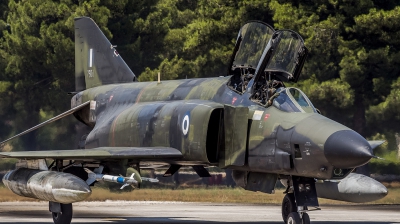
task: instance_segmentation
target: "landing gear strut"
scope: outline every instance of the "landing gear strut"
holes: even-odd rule
[[[283,221],[287,224],[310,224],[310,217],[306,212],[310,211],[307,207],[315,207],[317,208],[313,210],[320,210],[318,207],[319,206],[316,191],[315,184],[315,180],[311,178],[300,177],[292,176],[288,181],[288,187],[285,193],[286,194],[282,202],[282,215]]]
[[[72,204],[64,204],[53,202],[49,202],[49,209],[52,214],[54,224],[70,224],[71,222],[73,213]]]

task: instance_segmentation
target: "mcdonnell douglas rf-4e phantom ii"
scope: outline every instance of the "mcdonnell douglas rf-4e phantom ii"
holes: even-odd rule
[[[86,137],[82,149],[43,151],[1,152],[0,157],[21,158],[16,170],[9,171],[3,178],[3,182],[10,190],[19,195],[49,201],[49,209],[53,216],[54,223],[70,223],[72,218],[72,203],[83,200],[91,194],[90,186],[100,180],[119,183],[124,187],[146,180],[159,181],[155,179],[140,177],[139,173],[124,177],[118,175],[126,172],[129,167],[143,168],[143,164],[164,164],[169,166],[164,176],[171,176],[183,166],[191,166],[202,178],[210,175],[205,167],[212,166],[232,169],[235,182],[246,190],[273,193],[276,181],[281,180],[287,187],[282,205],[282,216],[286,223],[311,223],[307,211],[318,209],[318,190],[325,197],[342,200],[358,201],[375,200],[387,195],[386,188],[370,178],[353,174],[346,184],[346,176],[355,168],[365,164],[374,156],[372,150],[381,142],[369,142],[354,131],[321,115],[304,93],[299,89],[285,86],[284,82],[297,82],[308,52],[300,35],[290,30],[276,30],[261,22],[249,22],[240,29],[227,75],[213,78],[193,79],[151,82],[135,82],[135,76],[112,45],[91,18],[75,18],[75,71],[76,91],[71,101],[71,109],[53,118],[2,142],[7,141],[71,114],[92,129]],[[363,183],[351,186],[361,178]],[[45,159],[52,163],[48,165]]]

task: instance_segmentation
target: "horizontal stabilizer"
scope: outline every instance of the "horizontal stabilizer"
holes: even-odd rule
[[[90,103],[90,101],[88,101],[84,103],[65,112],[52,118],[41,123],[33,127],[18,134],[12,137],[1,142],[0,143],[1,146],[3,146],[5,142],[7,142],[15,138],[19,137],[37,129],[48,124],[58,120],[72,114],[77,111],[81,110],[84,107]]]
[[[43,159],[47,158],[52,159],[75,160],[81,160],[85,161],[100,160],[125,159],[149,160],[153,161],[171,159],[171,160],[181,158],[183,154],[178,150],[173,148],[165,147],[98,147],[100,148],[86,149],[62,150],[38,151],[31,151],[9,152],[1,152],[0,157],[14,158],[27,159]]]
[[[372,141],[368,141],[368,142],[371,146],[372,150],[379,146],[385,142],[385,140],[376,140]]]

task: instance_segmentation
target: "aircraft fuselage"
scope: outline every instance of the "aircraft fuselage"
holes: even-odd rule
[[[331,164],[335,158],[328,158],[324,149],[327,140],[334,133],[340,131],[354,132],[348,128],[323,116],[316,113],[290,113],[282,111],[273,106],[267,107],[262,106],[250,100],[250,92],[240,94],[228,87],[227,83],[230,77],[220,77],[216,78],[191,79],[156,82],[138,82],[126,84],[118,84],[106,85],[89,89],[81,92],[72,99],[73,105],[88,101],[94,101],[91,106],[88,119],[88,111],[80,113],[77,118],[94,127],[86,140],[86,148],[105,147],[151,147],[160,146],[176,148],[182,152],[183,156],[180,160],[168,162],[172,164],[188,165],[192,164],[217,165],[221,167],[229,167],[239,170],[301,176],[316,177],[323,179],[335,178],[334,172],[335,168],[342,168],[349,169],[356,166],[338,167]],[[240,120],[241,127],[226,126],[227,115],[223,116],[225,107],[235,108],[248,108],[248,112],[234,119]],[[239,146],[234,145],[230,147],[225,140],[232,136]],[[342,170],[336,177],[345,176],[346,172]],[[355,163],[363,163],[368,161],[359,161]],[[224,121],[225,127],[220,129]]]

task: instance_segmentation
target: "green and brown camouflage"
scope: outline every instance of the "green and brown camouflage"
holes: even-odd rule
[[[322,147],[329,136],[335,132],[342,130],[351,130],[346,127],[315,113],[290,113],[282,111],[273,106],[265,108],[249,100],[249,94],[241,95],[229,88],[227,84],[229,77],[218,78],[166,81],[159,83],[135,83],[92,88],[79,93],[73,98],[73,105],[77,106],[74,102],[82,102],[93,101],[92,109],[95,119],[89,117],[89,113],[84,113],[80,120],[89,121],[95,126],[86,139],[86,148],[111,147],[169,147],[178,149],[182,153],[183,157],[173,163],[184,165],[198,164],[209,165],[219,165],[223,168],[235,166],[246,167],[249,171],[264,172],[277,172],[289,175],[311,176],[326,179],[332,179],[334,166],[329,165]],[[233,118],[235,111],[244,111],[242,116]],[[206,96],[203,92],[212,91],[219,94]],[[298,135],[297,144],[292,143],[291,138]],[[296,155],[295,150],[296,144],[300,153]],[[214,86],[207,86],[212,79]],[[162,91],[164,85],[168,91]],[[316,132],[310,131],[313,127]]]

